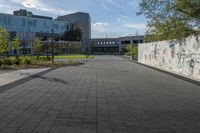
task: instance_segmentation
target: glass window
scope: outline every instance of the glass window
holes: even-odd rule
[[[49,28],[49,27],[46,21],[44,21],[44,28]]]
[[[22,26],[26,26],[26,22],[24,18],[22,21]]]
[[[8,16],[4,16],[4,24],[7,25],[11,25],[11,18]]]
[[[53,24],[54,29],[59,29],[59,28],[58,24]]]
[[[37,20],[33,20],[33,25],[31,26],[36,27]]]
[[[32,25],[33,22],[29,20],[28,23],[28,27],[32,27],[33,23]]]

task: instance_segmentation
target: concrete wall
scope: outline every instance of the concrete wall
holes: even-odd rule
[[[185,40],[187,41],[180,43],[176,43],[168,41],[157,42],[149,43],[144,43],[139,45],[139,50],[138,54],[139,62],[149,65],[154,66],[170,71],[182,74],[187,75],[200,79],[200,43],[195,37],[191,37],[187,39]],[[194,66],[194,67],[191,66],[195,65]]]

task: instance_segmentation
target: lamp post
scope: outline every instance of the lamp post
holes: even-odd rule
[[[48,55],[49,51],[49,47],[48,36],[50,35],[46,34],[46,38],[43,40],[46,41],[46,45],[45,43],[46,49],[46,53],[47,61],[49,59]]]
[[[46,44],[46,53],[47,61],[49,59],[48,55],[49,49],[48,51],[49,47],[48,49],[49,46],[47,41]]]
[[[54,38],[53,37],[54,29],[52,27],[51,37],[52,35],[52,44],[51,42],[52,48],[51,50],[52,54],[52,65],[54,62]]]
[[[25,58],[25,47],[26,49],[25,44],[25,39],[23,37],[23,54]]]

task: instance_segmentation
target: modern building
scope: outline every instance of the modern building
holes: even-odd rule
[[[30,54],[31,52],[33,42],[36,37],[39,37],[43,39],[44,40],[48,38],[48,37],[52,37],[57,38],[61,37],[66,30],[70,30],[71,26],[71,24],[70,22],[54,20],[50,19],[50,17],[40,16],[37,15],[33,16],[33,14],[29,12],[21,10],[22,11],[16,11],[13,13],[17,15],[13,15],[0,13],[0,26],[5,28],[9,31],[10,35],[10,40],[11,40],[16,36],[18,36],[20,38],[22,45],[20,48],[20,52],[23,53]]]
[[[83,51],[86,52],[88,52],[89,48],[89,45],[91,37],[91,19],[89,14],[88,13],[78,12],[77,13],[69,14],[70,15],[59,16],[56,20],[62,21],[69,22],[73,24],[73,27],[79,27],[81,29],[82,33],[83,49],[84,47]]]
[[[49,39],[55,38],[56,40],[60,40],[65,31],[68,31],[76,27],[79,27],[82,31],[82,39],[81,44],[83,45],[82,50],[84,52],[89,52],[92,46],[95,53],[122,53],[126,50],[125,49],[128,44],[136,44],[143,43],[144,37],[142,36],[130,36],[115,38],[97,38],[91,39],[91,19],[89,14],[87,13],[79,12],[67,15],[61,16],[60,16],[54,20],[52,17],[37,15],[35,15],[31,12],[24,9],[20,9],[20,10],[15,11],[14,10],[13,15],[0,13],[0,26],[5,28],[9,31],[10,35],[10,40],[13,40],[14,37],[17,36],[20,38],[22,44],[20,48],[20,53],[31,54],[32,52],[32,46],[33,42],[36,37],[40,37],[43,41],[47,41]]]
[[[124,36],[126,37],[112,38],[97,38],[91,39],[90,43],[93,48],[94,46],[94,52],[97,53],[122,53],[124,52],[127,45],[130,44],[139,44],[144,42],[144,36]]]

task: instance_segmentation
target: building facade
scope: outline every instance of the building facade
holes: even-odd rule
[[[91,37],[91,19],[89,14],[88,13],[78,12],[77,13],[69,14],[70,15],[59,16],[56,20],[62,21],[69,22],[73,24],[73,27],[78,27],[80,28],[82,32],[82,36],[83,50],[84,52],[88,52],[89,48],[89,45]]]
[[[99,53],[123,53],[125,50],[128,44],[139,44],[144,42],[144,36],[124,36],[126,37],[112,38],[97,38],[91,39],[90,43],[94,50],[94,52],[98,54]]]
[[[43,40],[47,39],[48,37],[52,37],[52,36],[56,38],[59,37],[61,37],[66,30],[70,30],[71,24],[72,23],[62,21],[47,19],[45,19],[41,16],[37,17],[33,17],[21,14],[17,15],[4,14],[0,13],[0,26],[6,28],[10,34],[10,40],[13,40],[14,37],[17,36],[20,38],[22,44],[20,48],[20,52],[23,53],[27,54],[31,54],[32,45],[34,40],[36,37],[40,37]],[[28,13],[29,15],[31,14],[29,13]]]
[[[14,10],[13,15],[0,13],[0,26],[6,28],[10,34],[10,40],[12,41],[15,36],[18,36],[21,41],[20,52],[20,53],[27,54],[31,54],[32,52],[32,45],[34,41],[35,38],[37,37],[41,38],[42,42],[53,38],[58,41],[61,38],[65,31],[68,31],[76,27],[80,28],[82,32],[82,52],[87,52],[91,51],[91,47],[93,47],[93,52],[98,53],[123,53],[125,50],[127,45],[130,44],[136,44],[143,43],[144,41],[144,36],[128,36],[116,38],[95,38],[91,39],[91,19],[89,14],[87,13],[79,12],[67,15],[61,16],[54,20],[52,17],[38,15],[34,15],[33,13],[23,9],[19,10],[15,11]]]

